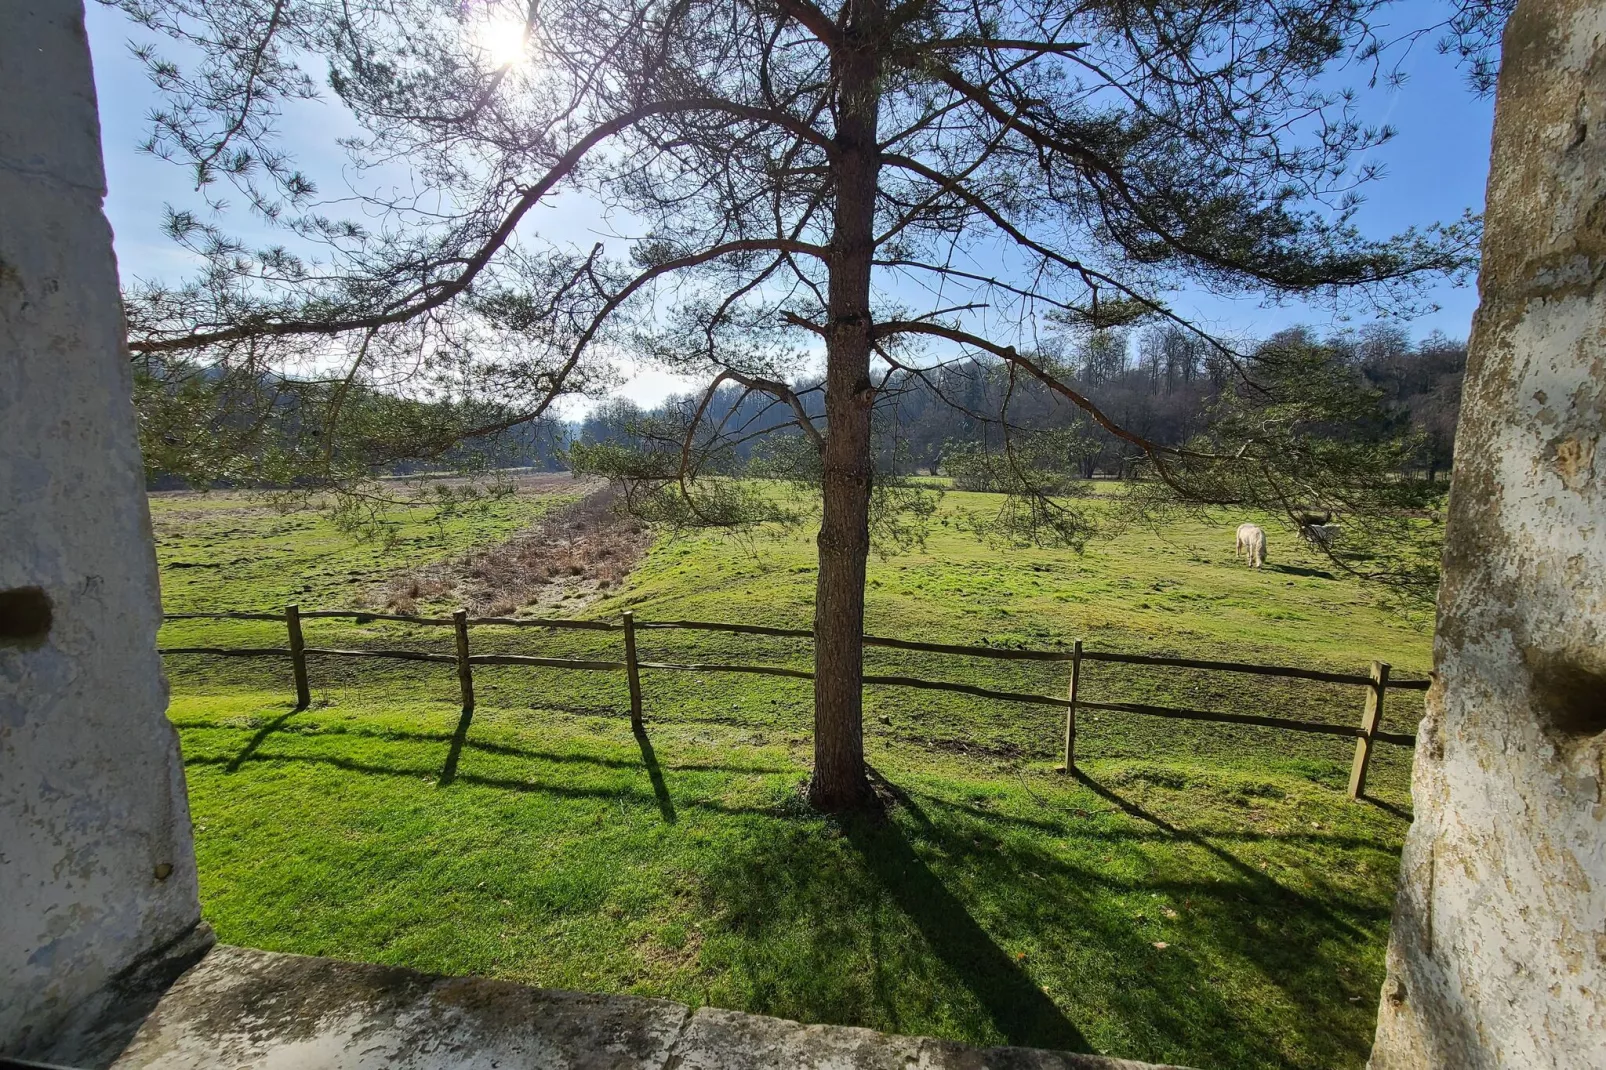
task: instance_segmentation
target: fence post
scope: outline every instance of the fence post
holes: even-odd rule
[[[1075,772],[1076,707],[1078,695],[1080,666],[1082,654],[1082,640],[1076,640],[1074,644],[1068,695],[1069,704],[1066,711],[1066,719],[1064,737],[1064,760],[1058,771],[1069,774]]]
[[[455,628],[457,665],[464,718],[472,714],[475,704],[471,664],[469,660],[469,639],[466,610],[459,610],[452,614]]]
[[[643,730],[643,713],[634,626],[633,611],[625,610],[623,614],[624,637],[627,675],[629,688],[632,730],[639,732]]]
[[[296,693],[296,709],[305,709],[310,706],[311,700],[304,641],[301,625],[298,605],[288,605],[285,610],[285,618]]]
[[[1376,734],[1380,726],[1390,666],[1385,662],[1375,661],[1371,663],[1369,685],[1353,762],[1348,793],[1350,798],[1356,800],[1361,798],[1364,792],[1367,770]]]

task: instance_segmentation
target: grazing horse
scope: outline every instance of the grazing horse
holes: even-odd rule
[[[1235,558],[1240,557],[1247,552],[1247,561],[1250,568],[1261,569],[1266,555],[1266,538],[1263,529],[1253,523],[1244,523],[1238,527],[1236,535]]]
[[[1339,525],[1330,523],[1322,524],[1307,524],[1300,527],[1300,535],[1313,545],[1322,549],[1330,549],[1333,541],[1337,537],[1339,530]]]
[[[1338,533],[1339,527],[1333,523],[1331,511],[1324,510],[1320,512],[1302,511],[1293,514],[1300,536],[1311,545],[1325,550],[1330,548],[1333,540]]]

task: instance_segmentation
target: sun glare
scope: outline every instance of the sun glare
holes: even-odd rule
[[[528,47],[525,21],[502,14],[497,14],[489,17],[479,25],[474,34],[474,44],[483,51],[495,67],[506,67],[521,63],[526,59]]]

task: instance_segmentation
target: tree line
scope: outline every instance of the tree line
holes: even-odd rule
[[[1004,362],[971,357],[924,369],[895,372],[882,389],[872,423],[876,470],[889,475],[931,474],[954,477],[960,489],[1007,491],[999,457],[1008,443],[1031,455],[1034,468],[1074,479],[1131,478],[1141,470],[1142,455],[1103,432],[1083,409],[1067,406],[1038,380],[1011,383]],[[1380,324],[1321,337],[1305,326],[1283,331],[1248,349],[1258,359],[1298,346],[1318,356],[1375,403],[1369,423],[1319,428],[1318,434],[1391,437],[1407,445],[1396,475],[1436,483],[1449,475],[1467,344],[1435,332],[1416,343],[1397,325]],[[1219,410],[1222,393],[1240,385],[1231,365],[1209,346],[1173,325],[1132,332],[1116,329],[1046,347],[1037,359],[1067,369],[1067,380],[1123,426],[1166,446],[1181,447],[1202,433]],[[564,452],[547,456],[555,464],[570,448],[609,444],[639,447],[668,434],[676,443],[696,397],[678,396],[648,408],[620,399],[606,401],[563,428]],[[711,426],[741,429],[727,449],[726,471],[764,470],[766,431],[799,436],[791,412],[733,384],[715,393],[702,417]],[[790,385],[812,419],[824,416],[820,382],[803,378]]]
[[[150,489],[227,486],[292,487],[305,477],[307,448],[342,453],[341,464],[391,476],[517,467],[559,472],[569,467],[571,448],[608,444],[639,445],[684,418],[697,398],[677,395],[648,408],[620,398],[605,399],[576,419],[546,418],[477,439],[459,440],[454,433],[464,418],[449,402],[399,398],[361,385],[348,386],[348,418],[338,425],[322,420],[332,383],[256,376],[243,383],[211,369],[188,378],[171,375],[161,384],[142,376],[140,391],[164,390],[163,403],[139,397]],[[1132,478],[1140,460],[1098,429],[1083,410],[1065,406],[1036,380],[1010,385],[1004,364],[972,357],[891,376],[872,420],[876,469],[891,475],[955,476],[961,489],[1005,490],[981,461],[1003,449],[1005,412],[1013,434],[1026,436],[1041,466],[1073,479]],[[1376,399],[1377,421],[1368,433],[1395,436],[1411,444],[1401,475],[1437,483],[1450,468],[1467,344],[1435,332],[1416,343],[1399,326],[1380,324],[1319,338],[1309,327],[1295,327],[1248,348],[1259,355],[1297,344],[1321,354]],[[1176,327],[1163,326],[1137,332],[1117,330],[1050,346],[1039,359],[1069,369],[1068,379],[1116,420],[1157,442],[1180,447],[1206,427],[1222,392],[1236,383],[1232,368],[1208,346]],[[729,449],[739,468],[764,459],[763,433],[801,434],[790,412],[732,384],[711,399],[704,418],[747,433]],[[802,379],[790,385],[812,418],[823,418],[820,382]],[[278,419],[260,421],[263,405],[279,408]],[[1060,453],[1049,462],[1040,458],[1046,440]],[[420,448],[433,436],[442,443],[438,452]]]

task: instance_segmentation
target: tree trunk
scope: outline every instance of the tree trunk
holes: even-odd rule
[[[1606,276],[1601,271],[1606,199],[1606,6],[1598,0],[1520,0],[1505,31],[1496,101],[1479,282],[1451,479],[1434,642],[1434,680],[1418,730],[1411,788],[1414,817],[1402,853],[1371,1070],[1495,1070],[1500,1067],[1606,1067],[1606,815],[1601,794],[1606,742],[1606,454],[1602,445],[1606,384]]]
[[[850,44],[835,57],[839,88],[838,158],[834,170],[836,195],[827,310],[826,433],[823,451],[823,516],[819,534],[815,624],[815,766],[808,797],[816,808],[832,812],[873,807],[877,800],[866,778],[863,753],[861,674],[866,570],[869,547],[869,510],[872,482],[870,419],[874,393],[870,378],[871,329],[870,294],[874,211],[879,167],[876,132],[879,97],[876,59],[870,48],[856,49]],[[850,41],[873,42],[881,0],[864,0],[847,29]]]

